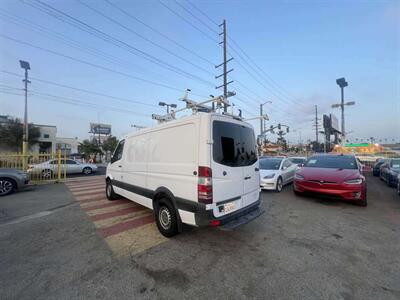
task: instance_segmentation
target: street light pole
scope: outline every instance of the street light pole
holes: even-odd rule
[[[23,81],[24,83],[25,104],[24,115],[24,120],[23,141],[22,147],[23,157],[23,169],[26,170],[27,168],[27,164],[28,142],[29,138],[28,123],[28,99],[27,101],[28,93],[28,83],[31,83],[28,79],[28,70],[30,70],[30,66],[29,62],[20,60],[20,64],[21,68],[25,70],[25,77]]]
[[[267,101],[261,104],[260,105],[260,134],[261,136],[264,132],[265,131],[264,124],[265,119],[262,118],[263,114],[264,115],[263,111],[263,107],[265,104],[272,103],[272,101]]]

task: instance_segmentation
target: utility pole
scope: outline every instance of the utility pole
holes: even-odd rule
[[[226,20],[224,19],[222,24],[218,25],[223,28],[223,31],[218,35],[223,36],[223,41],[218,44],[223,45],[223,61],[224,62],[219,65],[215,66],[215,68],[219,68],[219,67],[223,66],[223,73],[217,76],[215,76],[215,80],[216,79],[223,77],[223,84],[215,88],[217,89],[223,87],[223,95],[226,101],[229,96],[234,95],[228,92],[228,85],[234,81],[228,81],[227,74],[234,70],[232,69],[228,70],[228,62],[232,60],[234,58],[227,59],[227,35],[226,24]],[[224,104],[224,112],[227,112],[227,104]]]
[[[318,121],[318,114],[317,105],[315,105],[315,125],[314,123],[315,129],[316,139],[316,143],[318,143],[319,126]]]
[[[23,156],[23,169],[27,171],[27,167],[28,161],[27,163],[28,143],[29,138],[28,123],[28,104],[27,100],[28,94],[28,83],[31,83],[28,79],[28,70],[30,70],[30,66],[29,62],[20,60],[20,64],[21,68],[25,70],[25,77],[23,81],[24,83],[25,100],[24,121],[23,142],[22,148]]]
[[[264,120],[261,118],[263,115],[263,104],[260,104],[260,135],[262,135],[264,131],[263,124],[264,124]]]

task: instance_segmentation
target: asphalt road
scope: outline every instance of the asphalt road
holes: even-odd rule
[[[365,208],[338,201],[330,201],[294,196],[289,185],[282,193],[262,192],[262,204],[267,212],[255,221],[231,232],[223,232],[213,228],[200,229],[188,228],[176,238],[159,240],[144,250],[138,243],[130,242],[127,251],[123,251],[98,233],[98,223],[93,222],[93,216],[83,209],[64,184],[36,186],[29,190],[0,199],[0,288],[3,299],[112,299],[155,299],[198,299],[203,298],[242,299],[250,298],[265,299],[400,299],[400,197],[376,178],[368,178],[369,206]],[[119,244],[150,227],[152,234],[144,235],[148,240],[159,237],[152,223],[126,232],[120,237]]]

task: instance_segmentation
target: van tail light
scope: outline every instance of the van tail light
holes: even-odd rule
[[[205,204],[212,204],[213,200],[212,178],[212,172],[211,168],[199,166],[198,171],[198,202]]]

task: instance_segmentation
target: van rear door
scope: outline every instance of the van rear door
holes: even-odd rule
[[[254,134],[253,129],[238,121],[227,121],[226,118],[215,118],[212,122],[212,136],[213,138],[211,166],[213,175],[213,201],[216,205],[214,208],[214,216],[219,217],[242,208],[258,200],[259,180],[255,169],[258,163],[256,152]],[[253,201],[254,193],[249,197],[245,195],[252,192],[257,193],[256,199]]]

